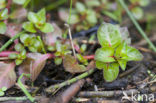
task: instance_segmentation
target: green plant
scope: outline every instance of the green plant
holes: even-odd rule
[[[28,19],[29,21],[28,22],[24,22],[23,27],[26,31],[33,33],[36,33],[37,32],[37,28],[38,29],[44,33],[52,32],[54,30],[53,26],[49,23],[46,23],[46,12],[44,8],[42,9],[36,13],[32,12],[29,12],[28,15]]]
[[[121,28],[117,25],[115,25],[107,23],[104,23],[99,27],[98,32],[98,40],[101,46],[101,48],[97,49],[96,54],[95,52],[96,67],[103,70],[104,79],[109,82],[110,82],[116,79],[118,75],[119,71],[119,65],[123,71],[124,70],[126,69],[126,65],[128,61],[138,61],[142,59],[143,57],[141,53],[136,49],[135,48],[130,46],[130,38],[128,38],[128,31],[124,30],[126,28]]]
[[[8,9],[4,9],[0,11],[0,34],[4,34],[6,31],[7,27],[5,23],[4,24],[4,19],[5,21],[8,17]]]
[[[16,65],[20,65],[23,61],[25,58],[26,60],[26,50],[25,50],[23,45],[19,43],[17,44],[16,44],[14,48],[15,48],[16,52],[17,51],[21,53],[11,53],[9,56],[10,59],[15,59],[15,61]]]
[[[2,87],[1,89],[0,87],[0,96],[4,96],[5,92],[7,89],[6,87]]]

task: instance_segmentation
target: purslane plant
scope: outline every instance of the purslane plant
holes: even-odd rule
[[[128,61],[138,61],[142,59],[143,57],[143,56],[138,50],[133,47],[130,46],[130,39],[128,36],[128,30],[127,32],[126,28],[121,28],[117,25],[115,25],[107,23],[104,23],[99,27],[97,35],[98,39],[98,40],[101,46],[101,48],[97,49],[96,54],[95,52],[96,67],[99,69],[103,70],[103,74],[104,78],[107,82],[111,82],[116,79],[119,73],[119,65],[123,71],[124,70],[126,69],[126,65]]]
[[[32,33],[36,33],[37,32],[37,28],[38,29],[44,33],[52,32],[54,30],[53,26],[49,23],[46,22],[46,12],[44,8],[42,9],[36,13],[32,12],[30,12],[28,13],[28,17],[27,17],[29,21],[24,23],[23,26],[23,28],[27,31]]]

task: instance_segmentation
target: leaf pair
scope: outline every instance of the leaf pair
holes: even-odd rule
[[[124,70],[125,70],[127,62],[130,61],[138,61],[142,59],[143,57],[141,53],[136,49],[128,45],[129,44],[131,43],[131,39],[130,41],[128,30],[125,28],[120,28],[119,26],[107,23],[104,23],[99,27],[98,32],[98,40],[102,48],[98,49],[97,50],[95,54],[96,66],[99,69],[103,69],[104,73],[105,74],[103,74],[106,81],[110,82],[116,79],[118,75],[119,71],[119,64],[123,71]]]
[[[35,33],[37,32],[36,28],[43,32],[44,33],[52,32],[54,30],[53,26],[49,23],[46,23],[46,13],[45,9],[41,9],[40,11],[36,13],[32,12],[29,12],[28,14],[28,18],[29,22],[25,22],[23,25],[23,27],[26,31],[30,32]]]
[[[128,45],[124,42],[124,43],[119,46],[116,50],[115,56],[123,71],[124,70],[125,70],[127,62],[130,61],[138,61],[142,60],[143,56],[138,50]]]
[[[41,52],[42,50],[42,44],[40,40],[34,35],[22,34],[21,33],[20,40],[24,45],[24,46],[28,47],[28,49],[32,52]]]

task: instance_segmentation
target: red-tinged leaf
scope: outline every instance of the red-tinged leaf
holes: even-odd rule
[[[24,8],[20,8],[18,9],[13,11],[10,16],[11,19],[15,19],[22,20],[27,17],[27,10]]]
[[[17,24],[9,23],[11,24],[7,24],[7,30],[5,34],[5,35],[9,37],[13,37],[15,35],[22,29],[22,25],[21,24]]]
[[[78,63],[74,57],[70,55],[66,55],[64,58],[63,63],[65,70],[71,73],[79,73],[87,71],[87,68],[83,65],[78,64]]]
[[[14,70],[15,66],[15,63],[8,63],[0,62],[0,88],[4,87],[9,88],[15,84],[16,82],[16,75]]]
[[[51,23],[54,28],[54,31],[52,32],[46,33],[48,34],[43,35],[43,41],[46,45],[51,46],[56,42],[57,38],[61,38],[62,36],[62,32],[60,28],[54,23]]]
[[[19,71],[20,76],[22,73],[29,74],[31,74],[31,80],[34,81],[35,81],[39,74],[41,72],[45,65],[46,61],[50,56],[51,58],[51,54],[47,54],[33,53],[29,53],[28,55],[27,53],[27,58],[19,67],[18,69]],[[24,84],[25,80],[29,79],[25,77],[24,78],[23,76],[22,81]]]

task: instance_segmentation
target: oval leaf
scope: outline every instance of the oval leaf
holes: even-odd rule
[[[83,65],[79,65],[74,57],[70,55],[66,55],[64,58],[63,63],[63,67],[64,65],[65,70],[71,73],[79,73],[87,71],[86,67]]]
[[[121,44],[116,50],[115,56],[118,58],[116,59],[120,59],[130,61],[138,61],[142,60],[143,56],[138,50],[130,46],[125,43]]]
[[[111,82],[115,80],[117,77],[119,73],[119,64],[117,63],[110,63],[112,64],[107,64],[104,66],[103,73],[104,78],[107,82]]]
[[[100,43],[102,47],[110,47],[115,48],[116,47],[121,43],[122,39],[121,37],[120,30],[119,26],[107,23],[103,23],[99,28],[97,34],[99,43]]]
[[[115,60],[113,56],[114,56],[114,49],[109,47],[107,47],[98,49],[97,50],[95,54],[95,60],[103,62],[114,62]]]
[[[15,84],[16,82],[16,75],[14,70],[15,66],[15,63],[8,63],[0,62],[0,88],[4,87],[9,88]]]
[[[18,69],[19,71],[20,76],[22,73],[29,74],[31,74],[31,77],[32,81],[36,80],[36,79],[41,71],[44,67],[47,59],[52,55],[48,54],[45,54],[43,55],[39,53],[29,53],[27,54],[27,58],[19,67]],[[29,79],[25,77],[24,78],[23,76],[22,81],[24,84],[25,80]]]
[[[58,27],[59,26],[54,23],[51,23],[54,28],[54,31],[52,32],[47,33],[46,35],[42,35],[43,39],[43,41],[45,44],[46,45],[51,46],[56,43],[57,39],[58,38],[62,38],[62,30]]]

